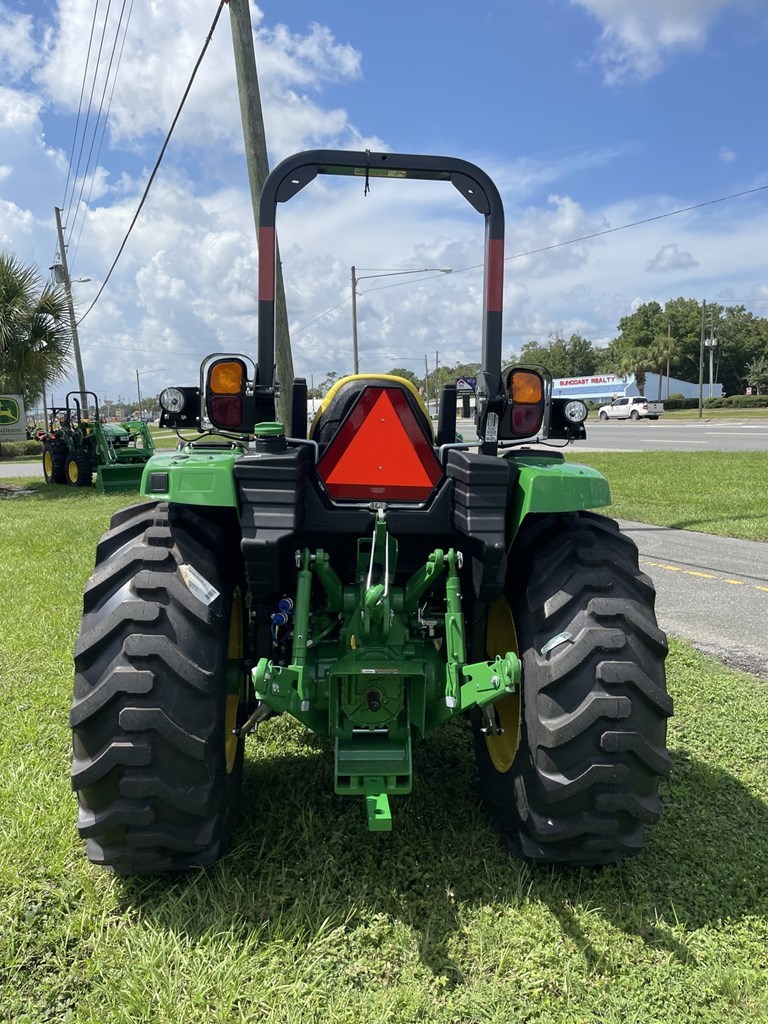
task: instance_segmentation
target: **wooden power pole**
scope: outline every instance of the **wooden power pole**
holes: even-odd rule
[[[70,321],[71,335],[80,395],[82,413],[87,416],[88,408],[85,393],[86,389],[77,326],[71,287],[71,280],[69,272],[61,218],[62,211],[54,206],[57,230],[61,272],[61,282],[64,286]]]
[[[252,25],[248,0],[228,0],[246,158],[256,231],[258,237],[258,214],[260,194],[269,171],[266,142],[254,50]],[[278,247],[276,273],[276,293],[275,356],[280,387],[279,414],[287,429],[291,419],[291,394],[294,375],[283,281]]]

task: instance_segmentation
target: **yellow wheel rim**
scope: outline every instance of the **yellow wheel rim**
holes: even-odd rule
[[[50,451],[46,450],[43,455],[43,463],[45,475],[50,478],[53,476],[53,459]]]
[[[485,740],[490,759],[497,771],[501,773],[507,773],[512,766],[519,744],[522,707],[521,692],[519,688],[515,693],[505,697],[493,705],[499,724],[504,731],[499,735],[486,735]],[[502,598],[489,606],[486,639],[487,654],[489,658],[502,656],[511,651],[519,653],[512,612],[506,599]]]
[[[233,593],[228,639],[227,658],[227,683],[237,673],[241,672],[244,648],[242,612],[242,598],[239,586]],[[240,738],[232,733],[237,726],[238,711],[241,701],[240,694],[227,693],[225,711],[225,753],[227,773],[231,775],[235,765]]]
[[[76,461],[73,459],[68,463],[67,470],[67,474],[70,484],[76,485],[79,478],[79,468]]]

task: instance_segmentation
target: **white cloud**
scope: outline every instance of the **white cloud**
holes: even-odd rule
[[[654,258],[646,263],[646,272],[663,272],[688,270],[700,266],[690,252],[680,251],[677,243],[670,243],[661,247]]]
[[[737,154],[730,148],[724,146],[719,149],[719,158],[722,162],[727,163],[734,162],[737,158]]]
[[[360,75],[360,54],[349,45],[338,43],[328,29],[313,23],[305,34],[292,32],[284,26],[266,28],[261,11],[252,9],[260,90],[270,148],[278,158],[327,138],[348,142],[358,134],[342,109],[325,109],[315,98],[324,83],[353,79]],[[171,17],[165,4],[134,4],[109,117],[112,142],[145,152],[153,134],[161,141],[173,119],[211,24],[212,8],[205,0],[190,0],[184,6],[184,18]],[[238,106],[228,9],[224,7],[209,47],[197,73],[174,134],[174,143],[209,149],[219,147],[228,153],[242,150],[242,131]],[[36,77],[58,106],[71,113],[78,109],[93,12],[93,0],[59,0],[59,30],[53,34],[50,50]],[[113,4],[105,27],[106,10],[102,4],[97,13],[95,38],[105,29],[105,52],[110,51],[118,33],[119,6]],[[95,96],[99,99],[105,86],[102,72],[95,82]],[[89,90],[94,78],[90,69],[86,83]]]
[[[31,16],[12,12],[0,3],[0,75],[11,80],[16,79],[31,68],[37,60],[33,38],[33,21]]]
[[[626,80],[649,78],[660,71],[666,58],[679,49],[696,49],[702,47],[706,39],[708,29],[726,8],[739,4],[742,0],[571,0],[572,4],[582,7],[595,17],[602,27],[602,33],[594,55],[602,67],[606,84],[613,85]]]

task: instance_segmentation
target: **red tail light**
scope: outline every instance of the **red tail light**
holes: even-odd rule
[[[240,397],[234,396],[211,396],[209,400],[209,415],[212,423],[220,428],[236,430],[240,428],[243,418],[243,403]]]
[[[440,465],[415,413],[403,392],[397,388],[367,387],[319,462],[318,474],[333,499],[425,502],[442,476]]]

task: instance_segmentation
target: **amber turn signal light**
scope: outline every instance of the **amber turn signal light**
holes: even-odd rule
[[[511,373],[508,380],[509,397],[513,403],[537,404],[543,401],[544,392],[542,377],[537,373],[533,371],[515,369]]]
[[[244,394],[246,383],[246,368],[244,363],[239,360],[226,359],[215,362],[208,371],[208,391],[215,394],[238,395]]]

